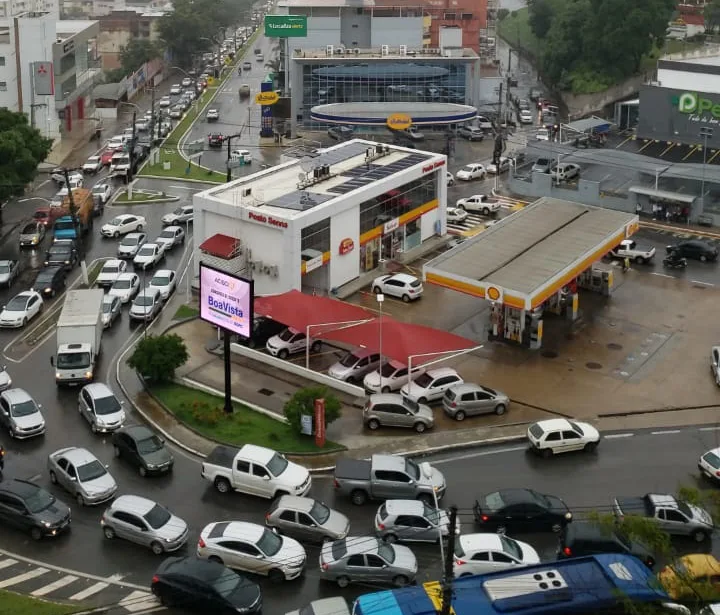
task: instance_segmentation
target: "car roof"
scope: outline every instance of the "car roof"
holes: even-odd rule
[[[181,226],[177,225],[169,225],[162,229],[162,231],[169,231],[167,230],[176,231],[177,229],[184,230]]]
[[[130,280],[139,276],[132,272],[123,272],[117,276],[116,281],[125,280]]]
[[[510,489],[506,489],[495,492],[499,494],[506,506],[507,505],[519,503],[536,502],[532,490],[524,488],[514,488]]]
[[[155,247],[159,247],[159,244],[152,242],[146,242],[142,247],[142,249],[148,248],[148,247],[152,248]]]
[[[137,297],[159,295],[160,291],[157,287],[147,286],[145,288],[141,289],[136,298],[137,300]]]
[[[125,235],[125,240],[130,239],[139,239],[146,235],[146,233],[142,232],[132,232]]]
[[[534,424],[537,425],[545,432],[557,430],[568,429],[572,429],[570,422],[566,419],[551,419],[538,421]]]
[[[169,276],[169,275],[174,273],[174,271],[169,269],[159,269],[154,272],[153,277],[153,278],[157,276]]]
[[[287,495],[283,495],[280,499],[277,508],[282,509],[290,509],[301,512],[309,512],[317,501],[312,498]]]
[[[346,556],[360,553],[361,554],[371,554],[377,552],[379,545],[379,538],[368,536],[363,536],[361,537],[349,537],[344,539],[347,552]]]
[[[85,390],[91,397],[95,398],[100,398],[112,396],[115,396],[114,392],[105,384],[99,382],[95,382],[84,386],[82,390]]]
[[[372,405],[383,404],[383,403],[403,405],[404,400],[403,396],[399,394],[387,393],[382,393],[378,394],[373,394],[368,397],[369,400]]]
[[[139,217],[134,214],[118,214],[115,218],[125,219],[133,217]]]
[[[671,495],[663,494],[648,494],[648,498],[653,505],[661,507],[670,508],[678,508],[678,503],[675,497]]]
[[[27,391],[21,388],[14,388],[4,391],[0,396],[1,396],[8,400],[9,404],[13,404],[30,400],[34,401]]]
[[[418,500],[410,500],[397,499],[386,501],[385,506],[386,510],[389,514],[396,515],[412,514],[417,515],[422,515],[425,507],[424,501]]]
[[[98,460],[91,452],[84,448],[76,447],[70,447],[65,449],[61,449],[51,454],[54,456],[63,456],[75,465],[89,463]]]
[[[232,521],[228,522],[222,522],[210,524],[212,528],[208,534],[208,538],[218,539],[219,538],[226,538],[250,541],[254,543],[260,539],[266,530],[264,526],[253,523],[241,521]]]
[[[146,514],[156,506],[156,502],[140,496],[132,495],[121,495],[114,500],[110,506],[110,510],[119,510],[126,511],[138,514],[142,516]]]
[[[461,394],[469,392],[474,392],[479,391],[486,392],[486,389],[480,385],[473,383],[469,383],[465,382],[465,383],[453,385],[450,389],[457,394]]]
[[[418,278],[414,276],[408,274],[402,273],[398,273],[392,274],[386,279],[393,279],[409,283],[416,281]]]
[[[14,478],[10,478],[2,481],[0,484],[0,491],[4,491],[16,495],[22,499],[25,499],[36,494],[38,490],[43,489],[39,486],[29,481]]]
[[[489,549],[496,550],[503,550],[501,538],[498,534],[489,532],[487,533],[480,533],[461,535],[459,538],[460,544],[464,551],[468,551]]]
[[[133,425],[126,425],[117,431],[116,433],[125,433],[132,438],[140,440],[148,438],[154,435],[154,432],[144,425],[135,424]]]
[[[267,448],[250,444],[244,444],[239,451],[242,457],[256,461],[260,463],[268,463],[275,455],[277,451]]]
[[[24,297],[28,298],[33,295],[37,294],[36,291],[30,290],[19,292],[14,298],[20,297]]]
[[[120,267],[119,266],[125,261],[122,261],[118,259],[110,259],[103,264],[103,268],[110,266]]]
[[[436,378],[444,376],[453,375],[459,375],[457,371],[453,368],[443,367],[445,368],[439,368],[428,370],[426,373],[432,378]]]

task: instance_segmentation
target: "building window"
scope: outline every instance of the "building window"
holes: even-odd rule
[[[302,229],[301,236],[301,250],[303,260],[308,260],[324,253],[330,251],[330,218],[327,218]]]
[[[6,59],[4,56],[0,56],[0,67],[2,67],[6,66]]]
[[[0,91],[4,92],[7,91],[7,82],[3,81],[1,81],[0,84]]]
[[[383,225],[407,213],[436,198],[436,183],[434,173],[394,189],[380,196],[360,204],[360,235],[375,228]]]

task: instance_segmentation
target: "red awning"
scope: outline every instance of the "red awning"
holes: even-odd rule
[[[382,355],[407,365],[411,355],[413,366],[442,358],[441,354],[432,354],[467,350],[480,345],[478,343],[451,333],[420,325],[403,323],[384,316],[382,320]],[[348,328],[332,330],[317,334],[311,332],[311,336],[341,342],[355,346],[360,346],[380,352],[380,318],[376,318],[369,322]]]
[[[217,257],[222,259],[229,260],[239,255],[241,247],[241,240],[222,234],[215,234],[204,241],[199,247],[201,251],[207,253],[208,255]]]
[[[327,324],[327,327],[312,328],[309,335],[317,337],[321,330],[337,329],[339,323],[355,322],[374,318],[374,314],[356,305],[322,296],[316,296],[308,295],[296,290],[292,290],[282,294],[255,298],[254,307],[256,314],[267,317],[293,328],[305,332],[309,325]]]

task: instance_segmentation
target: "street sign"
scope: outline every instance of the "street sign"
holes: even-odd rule
[[[205,139],[199,139],[189,143],[186,148],[189,153],[200,153],[204,151],[205,147]]]
[[[199,159],[202,155],[203,152],[197,152],[199,153],[195,153],[187,157],[191,160],[194,160]]]
[[[297,37],[307,37],[307,16],[303,15],[266,15],[264,20],[265,32],[265,37],[280,37],[284,38]]]
[[[266,106],[273,105],[279,101],[280,96],[275,92],[259,92],[255,97],[255,102],[260,105]]]

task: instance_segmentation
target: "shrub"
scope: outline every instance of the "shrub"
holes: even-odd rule
[[[132,355],[127,359],[127,364],[138,372],[145,378],[155,383],[161,383],[170,381],[174,378],[175,370],[185,364],[188,359],[188,354],[186,346],[182,338],[176,334],[166,334],[159,336],[149,335],[140,341]]]
[[[325,418],[326,426],[338,419],[341,415],[341,404],[337,397],[325,387],[319,386],[309,387],[298,390],[286,403],[283,409],[284,414],[293,428],[299,432],[301,429],[301,420],[302,415],[308,415],[313,416],[314,423],[314,403],[316,399],[324,398],[325,402]]]

